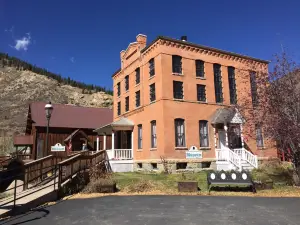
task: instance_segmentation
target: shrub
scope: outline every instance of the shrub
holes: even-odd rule
[[[99,179],[91,180],[89,184],[86,187],[83,192],[86,193],[111,193],[116,191],[116,183],[113,179],[107,178],[109,179],[100,178]]]
[[[137,182],[133,182],[127,186],[124,190],[126,192],[132,193],[143,192],[148,192],[156,190],[158,190],[161,185],[160,185],[156,182],[149,180],[141,180]]]
[[[253,179],[258,181],[265,182],[271,180],[275,182],[283,182],[290,185],[293,183],[293,170],[291,164],[286,162],[282,162],[278,160],[274,159],[270,160],[268,160],[262,163],[258,169],[256,169],[252,170],[252,173]]]

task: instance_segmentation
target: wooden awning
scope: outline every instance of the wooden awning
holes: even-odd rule
[[[134,127],[134,123],[130,120],[124,117],[123,117],[119,120],[115,121],[111,123],[101,127],[94,130],[94,132],[97,132],[99,134],[110,134],[114,131],[127,130],[132,131]]]

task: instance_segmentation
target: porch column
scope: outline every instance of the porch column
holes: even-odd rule
[[[226,147],[228,147],[228,131],[227,133],[228,129],[227,124],[224,124],[225,135],[226,143]]]
[[[240,127],[240,133],[241,141],[242,149],[244,149],[244,144],[243,131],[243,126],[241,122]]]
[[[96,151],[99,151],[99,136],[97,136],[96,145]]]
[[[213,127],[214,137],[214,142],[215,150],[217,147],[217,142],[216,133],[216,129],[217,128]]]
[[[114,147],[114,131],[112,131],[112,157],[115,158]]]
[[[103,150],[106,150],[106,134],[104,134],[103,139]]]
[[[134,147],[134,133],[132,130],[131,137],[131,157],[133,160],[133,156],[134,152],[133,154],[134,149],[133,151]]]

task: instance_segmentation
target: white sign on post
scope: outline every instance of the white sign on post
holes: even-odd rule
[[[186,152],[186,159],[201,159],[202,157],[202,151],[199,151],[196,146],[191,146],[189,150],[187,151]]]
[[[53,146],[51,146],[51,151],[65,151],[65,146],[63,146],[59,143],[58,143]]]

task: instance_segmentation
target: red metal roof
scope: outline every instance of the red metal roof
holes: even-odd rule
[[[57,104],[53,104],[53,110],[50,121],[50,127],[74,128],[78,128],[94,129],[105,125],[109,123],[113,122],[113,113],[112,109],[106,108],[102,108],[84,107],[71,105]],[[35,102],[30,104],[31,116],[32,121],[33,119],[33,125],[37,127],[46,127],[47,125],[45,110],[44,108],[46,104],[45,102]]]
[[[31,135],[17,135],[19,136],[14,136],[14,145],[33,145],[33,136]]]

